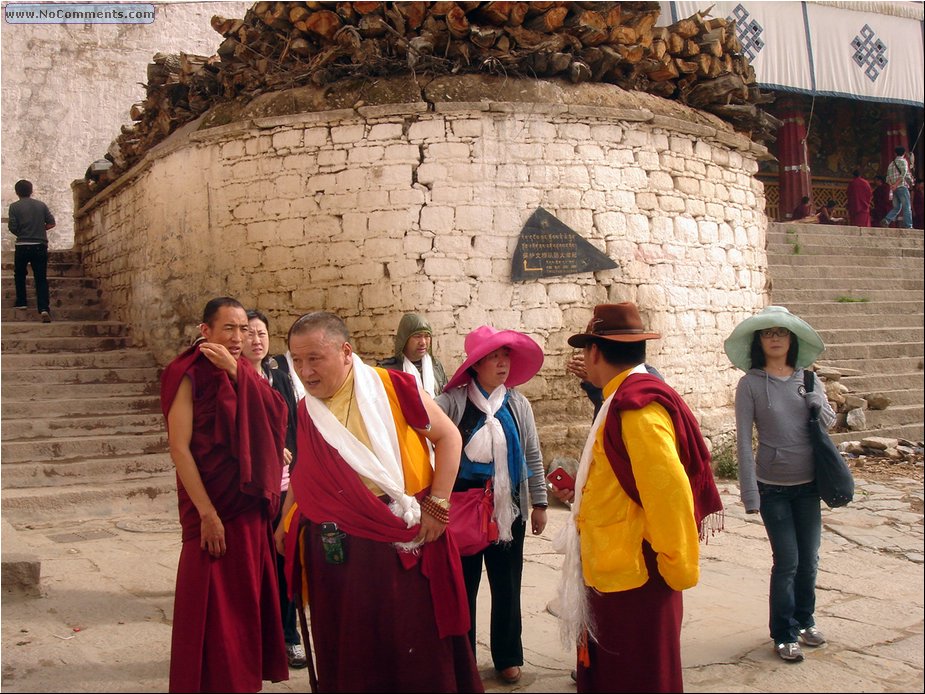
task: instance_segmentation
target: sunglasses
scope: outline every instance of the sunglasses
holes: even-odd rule
[[[784,328],[771,328],[765,329],[759,331],[760,336],[763,338],[773,338],[777,337],[782,338],[786,337],[790,335],[790,331]]]

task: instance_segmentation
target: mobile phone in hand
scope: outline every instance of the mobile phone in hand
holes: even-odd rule
[[[570,474],[561,467],[557,467],[547,475],[548,481],[555,487],[560,490],[574,490],[575,486],[575,480]]]

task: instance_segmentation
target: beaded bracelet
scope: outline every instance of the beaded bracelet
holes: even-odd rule
[[[449,511],[443,508],[436,503],[429,497],[425,497],[421,503],[421,508],[439,522],[443,524],[448,524],[449,520]]]

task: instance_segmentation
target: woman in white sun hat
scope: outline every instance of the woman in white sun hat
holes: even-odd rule
[[[812,393],[804,388],[804,370],[826,349],[820,337],[810,325],[781,306],[770,306],[740,323],[724,343],[725,352],[735,366],[746,372],[737,385],[735,404],[740,495],[747,513],[760,513],[773,551],[769,603],[770,613],[769,626],[776,653],[785,661],[803,661],[800,641],[809,646],[822,646],[826,640],[814,624],[815,586],[821,531],[820,497],[817,490],[808,425],[811,407],[819,407],[822,424],[830,428],[837,418],[825,396],[824,387],[815,373]],[[752,450],[753,426],[758,431],[757,455]]]

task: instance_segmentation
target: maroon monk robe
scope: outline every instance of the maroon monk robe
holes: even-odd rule
[[[305,515],[305,554],[301,559],[307,583],[319,692],[391,691],[396,692],[483,692],[483,688],[475,660],[468,641],[469,617],[459,555],[449,533],[411,553],[398,551],[391,543],[412,541],[420,526],[409,528],[369,491],[356,473],[318,431],[303,402],[299,407],[298,458],[289,484],[300,507],[292,523],[296,524]],[[321,542],[320,523],[336,522],[344,536],[345,563],[327,563]],[[413,389],[418,405],[406,418],[418,427],[427,425],[412,376],[396,371],[389,373],[401,401],[404,384]],[[287,534],[287,567],[295,553],[294,532]],[[302,576],[296,573],[289,585],[300,586]],[[429,465],[428,452],[422,447],[420,459]],[[401,412],[410,410],[405,401]]]
[[[286,417],[284,401],[245,360],[239,360],[236,385],[193,346],[169,365],[162,376],[161,407],[166,418],[184,375],[190,378],[193,388],[193,431],[190,447],[205,488],[224,525],[227,553],[216,559],[200,547],[200,518],[178,476],[178,501],[183,541],[178,567],[171,649],[170,691],[256,692],[261,690],[263,680],[279,681],[288,679],[288,665],[281,627],[271,523],[278,505]]]
[[[883,182],[875,188],[872,193],[873,204],[872,213],[872,224],[879,225],[881,221],[892,209],[892,196],[889,184]]]
[[[852,178],[847,187],[847,207],[850,224],[855,226],[866,227],[871,226],[870,213],[873,193],[870,185],[867,180],[860,176]]]

